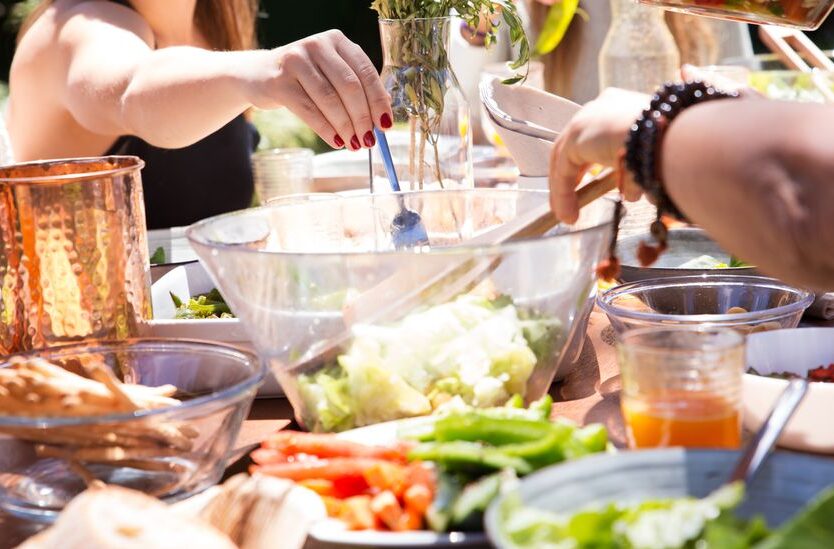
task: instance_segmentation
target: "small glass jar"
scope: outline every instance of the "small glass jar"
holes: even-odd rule
[[[766,24],[790,27],[806,30],[813,30],[819,27],[834,8],[834,0],[638,0],[642,3],[662,7],[680,12],[756,24]]]
[[[621,405],[630,446],[634,448],[664,447],[717,448],[739,448],[741,438],[741,395],[745,356],[745,341],[734,329],[690,328],[646,328],[629,331],[621,335],[617,348],[622,381]]]
[[[261,204],[265,204],[275,198],[288,195],[308,193],[312,190],[313,176],[313,163],[314,151],[304,148],[283,148],[258,151],[251,156],[255,191]]]

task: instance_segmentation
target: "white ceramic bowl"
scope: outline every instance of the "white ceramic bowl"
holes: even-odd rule
[[[753,334],[747,337],[747,366],[762,374],[789,372],[803,376],[807,375],[808,370],[824,365],[834,364],[834,328],[799,328]],[[834,453],[834,429],[829,422],[834,413],[834,383],[812,382],[803,402],[781,436],[779,444],[784,447],[805,451]],[[743,405],[744,427],[750,430],[757,430],[766,418],[775,401],[788,384],[786,380],[755,375],[749,373],[744,375],[743,394]]]
[[[140,336],[170,339],[186,339],[225,343],[252,352],[256,351],[248,335],[237,318],[208,319],[175,319],[175,308],[169,293],[173,293],[184,300],[191,296],[206,293],[216,287],[202,265],[197,261],[174,267],[152,284],[152,304],[154,319],[139,324]],[[271,371],[258,391],[258,397],[276,397],[285,395]]]
[[[251,348],[250,339],[237,318],[200,319],[175,319],[176,309],[170,296],[171,292],[184,301],[192,296],[209,292],[215,287],[208,274],[198,261],[176,267],[164,275],[152,285],[152,303],[154,319],[141,327],[143,336],[208,340],[241,345]]]

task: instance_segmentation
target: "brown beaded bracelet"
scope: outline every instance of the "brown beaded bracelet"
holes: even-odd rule
[[[625,164],[633,176],[635,181],[655,203],[658,209],[658,217],[667,214],[680,220],[686,221],[685,216],[672,201],[666,192],[660,173],[660,160],[663,135],[669,124],[684,110],[690,106],[712,100],[739,97],[738,92],[725,92],[699,81],[682,83],[667,83],[653,96],[650,105],[635,122],[631,127],[625,145]]]

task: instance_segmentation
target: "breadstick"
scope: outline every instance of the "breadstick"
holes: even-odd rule
[[[134,401],[130,394],[123,390],[121,385],[115,378],[110,370],[99,365],[88,367],[85,364],[85,369],[88,375],[93,379],[101,383],[112,393],[116,400],[121,406],[129,411],[133,411],[141,409],[141,405]]]
[[[68,461],[68,467],[82,479],[88,487],[92,487],[95,483],[100,482],[88,469],[79,463],[71,460],[72,461]]]
[[[82,375],[39,358],[27,359],[13,357],[8,368],[0,369],[0,414],[34,417],[90,417],[179,405],[180,401],[171,397],[179,391],[172,385],[153,387],[121,383],[106,364],[99,360],[76,361]],[[164,417],[149,417],[125,422],[43,428],[29,427],[2,427],[0,433],[34,443],[37,456],[63,460],[88,483],[94,479],[83,463],[96,463],[154,471],[185,472],[186,466],[159,460],[191,451],[199,433],[194,427],[177,422],[165,421]]]
[[[116,446],[102,447],[89,447],[73,449],[69,449],[57,446],[39,444],[34,447],[38,457],[47,457],[84,462],[103,463],[119,462],[129,460],[143,460],[177,456],[178,452],[172,449],[160,448],[128,448]]]

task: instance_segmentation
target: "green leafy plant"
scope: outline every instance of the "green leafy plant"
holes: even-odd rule
[[[439,130],[444,108],[444,99],[448,85],[449,57],[439,28],[425,20],[448,17],[454,13],[468,23],[471,29],[477,29],[483,20],[487,21],[485,43],[489,47],[494,41],[499,27],[502,23],[507,26],[511,44],[517,48],[517,54],[509,65],[514,71],[526,66],[530,57],[530,48],[521,19],[512,0],[374,0],[371,5],[382,20],[396,20],[398,25],[394,39],[389,45],[393,50],[391,57],[397,61],[389,91],[395,99],[395,118],[409,120],[411,139],[409,166],[414,177],[413,166],[418,166],[419,174],[416,178],[422,186],[423,176],[422,169],[426,143],[431,144],[434,154],[435,178],[443,186],[438,147]],[[522,81],[526,76],[526,71],[504,81],[509,84]],[[417,142],[417,133],[423,138]]]
[[[494,42],[501,19],[509,29],[511,45],[519,47],[517,56],[510,64],[511,68],[516,69],[526,65],[530,56],[530,49],[521,19],[512,0],[373,0],[371,6],[383,19],[412,20],[423,18],[437,18],[450,16],[453,12],[468,23],[472,29],[478,29],[482,17],[486,17],[488,21],[485,40],[487,47]],[[423,42],[427,37],[423,36],[410,36],[409,41]],[[517,74],[512,80],[517,82],[525,77]]]

